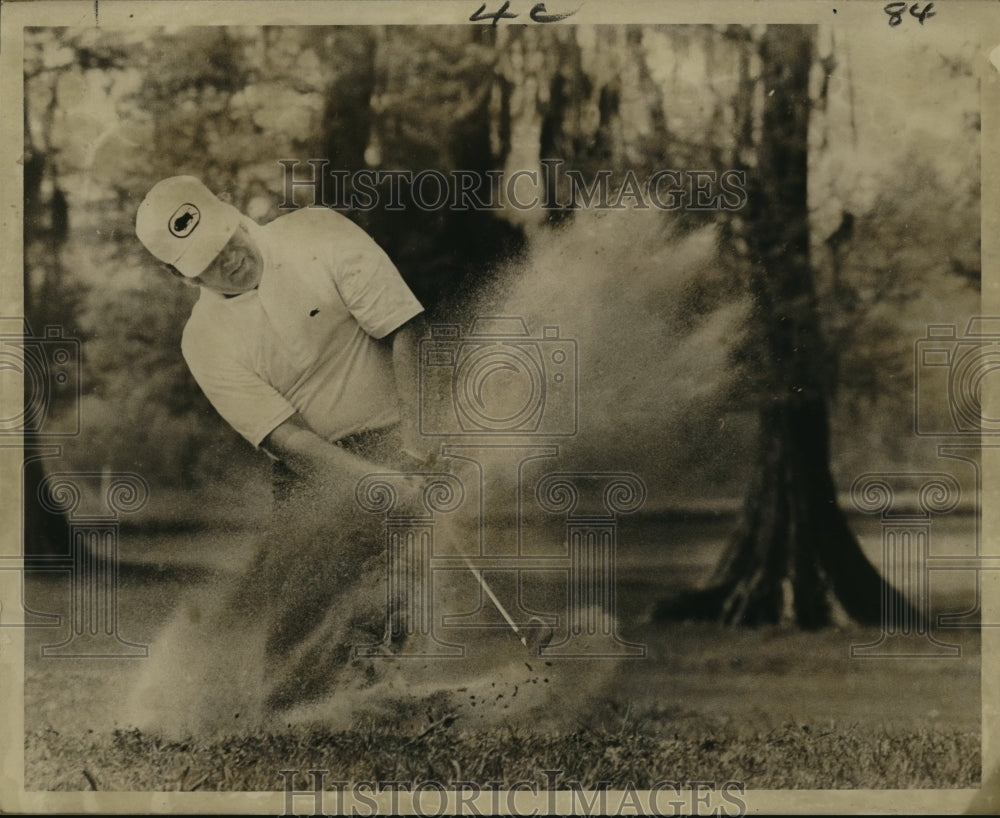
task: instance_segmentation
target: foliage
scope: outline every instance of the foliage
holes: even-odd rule
[[[376,42],[348,28],[247,28],[161,30],[150,38],[41,29],[29,35],[27,69],[29,140],[46,161],[40,186],[41,218],[25,220],[31,251],[27,259],[27,286],[50,295],[38,299],[48,323],[59,323],[84,340],[85,440],[70,442],[69,454],[76,463],[100,456],[99,466],[137,468],[156,483],[190,485],[225,472],[248,449],[214,414],[179,358],[179,338],[194,295],[163,274],[132,234],[134,211],[145,191],[160,178],[177,173],[193,173],[248,214],[265,221],[277,216],[285,185],[278,159],[329,156],[348,169],[364,168],[371,120],[384,131],[385,163],[412,168],[417,160],[445,172],[482,146],[466,144],[470,121],[480,128],[479,107],[456,119],[448,105],[470,84],[482,85],[482,47],[468,41],[468,33],[449,31],[413,36],[380,34],[382,67],[360,59]],[[402,224],[378,214],[365,225],[389,250],[412,285],[430,307],[445,284],[481,270],[498,250],[491,213],[447,220],[436,214]],[[64,265],[44,254],[46,209],[64,189],[69,200],[71,258]],[[429,86],[402,69],[432,67],[443,81]],[[513,230],[500,226],[501,245],[517,240]],[[442,150],[439,135],[450,127],[457,135]],[[348,93],[361,81],[368,82],[368,93]],[[80,135],[88,137],[89,150],[81,150]],[[423,98],[414,99],[413,88],[424,88]],[[364,114],[369,104],[379,117]]]
[[[182,364],[175,344],[193,296],[172,280],[158,277],[157,266],[131,234],[135,207],[155,180],[174,173],[193,173],[261,222],[278,216],[285,185],[277,159],[327,157],[336,169],[528,170],[550,156],[587,175],[603,168],[644,174],[660,168],[739,167],[741,115],[760,82],[759,68],[747,55],[753,31],[739,27],[690,26],[432,27],[233,27],[119,31],[38,28],[26,33],[26,280],[35,324],[59,324],[84,340],[84,383],[89,417],[115,419],[115,433],[87,426],[108,464],[143,461],[156,481],[179,484],[212,470],[212,455],[157,456],[150,425],[161,424],[159,439],[168,449],[220,450],[224,459],[250,452],[212,413]],[[824,329],[841,362],[829,375],[838,384],[834,452],[850,451],[860,417],[880,462],[906,462],[912,343],[931,317],[950,322],[975,310],[978,279],[978,95],[965,43],[942,44],[941,61],[927,52],[887,54],[914,87],[934,89],[926,112],[914,112],[866,79],[861,46],[833,41],[816,64],[816,135],[810,156],[812,262],[818,270]],[[558,242],[543,226],[570,213],[404,211],[351,213],[387,250],[436,318],[473,299],[506,260],[523,253],[526,233],[534,249]],[[744,288],[745,268],[730,258],[683,295],[693,323]],[[752,406],[754,361],[736,360],[733,411]],[[691,230],[718,219],[718,213],[677,213],[674,225]],[[836,468],[849,475],[865,464],[848,452]],[[854,231],[836,232],[842,213],[852,214]],[[625,238],[608,246],[609,256],[627,251]],[[80,462],[94,456],[78,446]]]

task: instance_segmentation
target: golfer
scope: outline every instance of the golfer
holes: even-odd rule
[[[291,487],[305,480],[321,488],[353,489],[358,479],[382,466],[429,459],[416,431],[416,341],[423,309],[385,253],[360,227],[331,209],[300,209],[262,226],[219,199],[193,176],[175,176],[155,184],[137,210],[136,234],[145,247],[187,283],[200,287],[200,295],[183,332],[182,353],[195,379],[218,413],[242,436],[276,460],[275,496],[286,497]]]

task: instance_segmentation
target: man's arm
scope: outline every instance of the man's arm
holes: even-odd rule
[[[275,428],[261,443],[261,448],[278,458],[290,469],[305,481],[306,496],[314,498],[333,498],[352,496],[357,483],[368,474],[385,473],[385,467],[366,460],[328,442],[314,432],[300,415],[296,414]],[[425,509],[421,499],[425,487],[418,481],[406,481],[398,486],[399,495],[394,508],[401,510],[410,509],[413,514]]]
[[[299,476],[321,486],[353,486],[365,475],[385,469],[326,441],[312,430],[298,412],[279,425],[264,438],[260,446],[278,459]]]
[[[419,355],[418,347],[419,339],[426,333],[426,323],[422,316],[416,316],[405,323],[388,336],[392,346],[392,360],[401,420],[400,430],[403,441],[405,453],[422,463],[430,463],[437,454],[429,441],[420,434],[417,421],[418,417],[419,384],[418,377]]]

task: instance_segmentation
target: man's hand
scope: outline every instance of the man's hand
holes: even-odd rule
[[[353,502],[355,488],[360,480],[369,474],[386,472],[386,467],[353,454],[338,446],[328,442],[312,431],[302,417],[296,414],[275,428],[260,445],[277,458],[303,480],[306,493],[311,497],[339,498]],[[427,482],[415,473],[412,478],[404,480],[400,485],[399,509],[417,515],[424,511],[423,496]],[[429,462],[413,460],[413,469],[402,463],[401,472],[427,472],[432,470]]]

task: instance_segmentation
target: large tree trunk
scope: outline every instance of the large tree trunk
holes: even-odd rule
[[[322,125],[324,150],[320,155],[328,159],[332,169],[353,173],[366,167],[365,152],[369,142],[373,121],[371,99],[376,87],[376,58],[377,38],[375,32],[351,29],[336,31],[332,47],[341,52],[337,65],[341,69],[328,92]],[[345,180],[345,189],[339,192],[341,201],[348,202],[353,191],[350,175]]]
[[[26,450],[23,471],[23,502],[24,524],[23,533],[26,564],[29,568],[34,562],[33,558],[44,557],[68,557],[71,549],[69,524],[65,516],[48,510],[39,499],[40,493],[52,497],[44,481],[45,473],[41,458]],[[56,503],[49,498],[48,508],[56,507]]]
[[[813,58],[813,30],[802,26],[769,26],[759,45],[764,89],[756,167],[749,170],[749,198],[743,221],[736,229],[745,240],[751,266],[751,343],[759,379],[755,391],[760,402],[758,450],[741,522],[707,589],[660,603],[657,618],[716,618],[728,623],[752,625],[790,620],[807,629],[828,625],[836,601],[850,617],[866,624],[879,622],[884,581],[865,557],[839,506],[830,468],[828,404],[829,356],[821,333],[809,253],[807,182],[809,103],[808,77]],[[885,588],[893,605],[898,601],[896,590]]]
[[[45,472],[41,459],[28,446],[36,437],[31,429],[25,429],[25,447],[22,473],[23,551],[25,558],[63,556],[69,553],[69,524],[64,515],[49,510],[54,504],[43,505],[39,498],[41,492],[46,491]],[[59,248],[66,238],[68,230],[65,208],[65,199],[57,186],[50,202],[44,202],[40,193],[47,168],[45,156],[29,147],[27,160],[24,164],[24,200],[23,245],[26,256],[34,242],[47,240],[56,266]],[[38,302],[33,289],[38,283],[29,273],[38,274],[38,265],[25,264],[23,288],[24,317],[33,332],[44,332],[45,323]],[[26,365],[23,384],[24,407],[40,398],[32,392],[39,386],[29,378]],[[50,384],[47,355],[39,355],[36,360],[37,364],[46,368],[41,377],[41,383]],[[25,114],[26,145],[31,142],[26,109]],[[49,218],[42,218],[47,207]]]

